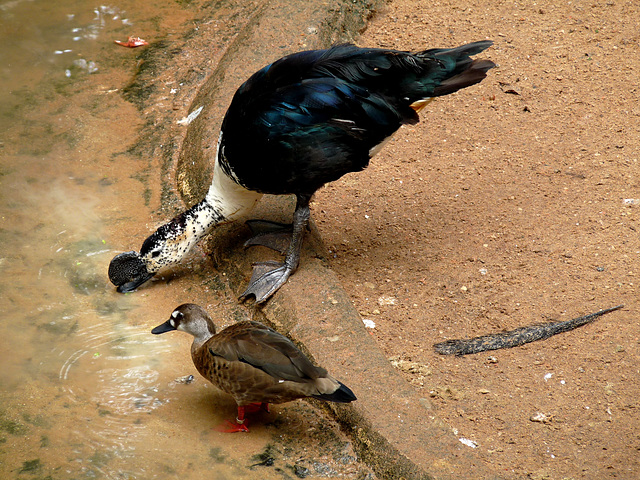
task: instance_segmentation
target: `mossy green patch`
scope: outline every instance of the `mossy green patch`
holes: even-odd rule
[[[20,475],[22,473],[34,473],[39,471],[42,469],[42,465],[40,459],[33,459],[35,460],[30,460],[23,462],[22,468],[19,471]]]

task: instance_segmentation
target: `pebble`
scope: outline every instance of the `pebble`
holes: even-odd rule
[[[194,377],[193,375],[189,375],[187,376],[181,377],[174,379],[175,383],[184,384],[189,384],[193,382],[194,381]]]
[[[387,305],[396,305],[397,300],[393,297],[389,296],[382,296],[378,298],[378,302],[380,306]]]
[[[536,412],[530,417],[530,421],[534,422],[543,423],[548,423],[551,421],[552,417],[541,412]]]
[[[363,322],[366,328],[369,328],[374,329],[376,326],[375,322],[369,319],[363,319]]]
[[[469,439],[463,437],[458,439],[460,440],[459,441],[465,445],[471,448],[477,448],[477,443]]]

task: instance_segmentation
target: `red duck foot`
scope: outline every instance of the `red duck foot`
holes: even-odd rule
[[[219,432],[228,433],[245,432],[249,432],[247,421],[245,420],[241,423],[234,422],[227,420],[221,424],[216,427],[215,426],[215,430]]]

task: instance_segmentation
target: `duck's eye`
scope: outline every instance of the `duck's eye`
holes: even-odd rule
[[[175,319],[182,319],[183,315],[184,317],[183,313],[177,310],[173,312],[171,316]]]
[[[159,256],[161,252],[158,250],[151,252],[151,257],[154,258],[158,257]]]

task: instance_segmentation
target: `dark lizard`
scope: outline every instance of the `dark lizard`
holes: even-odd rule
[[[467,339],[454,339],[435,344],[433,349],[438,353],[444,355],[464,355],[499,349],[516,347],[524,344],[548,338],[554,335],[572,330],[583,325],[590,323],[600,316],[621,309],[625,305],[620,305],[570,320],[536,324],[518,328],[510,331],[480,336]]]

